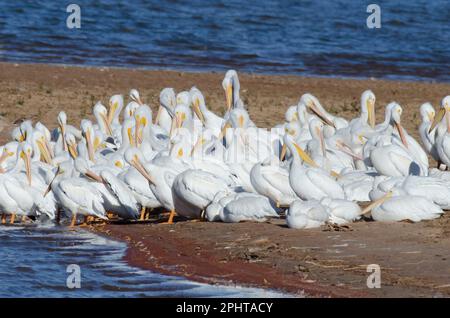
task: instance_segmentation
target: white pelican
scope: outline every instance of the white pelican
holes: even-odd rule
[[[376,186],[370,196],[376,197],[380,193],[386,193],[395,187],[399,189],[408,195],[417,196],[422,196],[433,202],[437,205],[446,210],[450,209],[450,182],[437,177],[411,176],[411,175],[404,178],[401,177],[397,178],[391,178],[381,182]]]
[[[326,197],[319,201],[327,210],[329,217],[329,222],[339,225],[345,224],[360,219],[361,215],[361,210],[358,204],[354,202],[348,200],[340,199],[333,199]]]
[[[277,206],[289,206],[294,200],[298,198],[289,183],[289,171],[281,167],[277,157],[268,157],[267,159],[260,163],[255,164],[250,173],[250,179],[253,186],[258,193],[267,197],[276,202]]]
[[[335,128],[335,129],[339,129],[344,128],[348,126],[348,121],[343,118],[337,117],[332,115],[325,110],[317,98],[308,93],[301,96],[300,102],[306,106],[309,109],[320,119],[326,124]]]
[[[428,199],[422,196],[406,195],[403,190],[395,187],[392,190],[380,197],[373,197],[374,202],[373,202],[361,212],[362,215],[371,211],[372,218],[377,221],[388,222],[407,220],[414,222],[418,222],[422,220],[427,220],[437,218],[443,213],[443,210],[438,206]]]
[[[192,169],[188,169],[176,176],[172,186],[172,191],[175,209],[179,215],[189,218],[200,218],[202,213],[205,209],[213,200],[216,193],[228,190],[228,185],[225,180],[216,176],[213,174],[202,170]]]
[[[102,195],[103,199],[103,206],[107,212],[116,214],[123,219],[135,219],[139,216],[140,210],[137,201],[127,186],[116,176],[106,168],[101,170],[99,174],[91,170],[90,169],[86,160],[82,158],[77,158],[75,161],[75,167],[81,174],[94,181],[92,183]]]
[[[96,119],[98,127],[98,129],[102,131],[102,133],[106,135],[107,136],[113,136],[113,132],[110,124],[108,120],[108,112],[106,108],[101,102],[97,102],[94,107],[93,109],[93,113]]]
[[[432,132],[437,125],[436,134],[436,147],[439,157],[440,161],[448,167],[450,166],[450,96],[445,96],[442,101],[440,109],[430,128]]]
[[[72,216],[71,227],[75,226],[77,217],[80,214],[87,216],[94,216],[106,220],[103,197],[94,185],[86,179],[75,177],[71,177],[72,171],[68,170],[60,169],[59,173],[55,178],[51,185],[51,188],[58,203],[65,211],[70,212]]]
[[[43,214],[47,215],[50,219],[54,219],[55,215],[55,204],[53,195],[46,196],[47,194],[45,190],[47,187],[39,177],[33,177],[34,173],[31,159],[33,152],[32,146],[26,142],[18,147],[15,167],[7,172],[0,174],[0,210],[11,214],[11,223],[14,223],[15,215],[26,216],[30,215],[39,216]]]
[[[119,95],[113,95],[109,100],[109,107],[110,107],[108,115],[108,122],[111,127],[116,127],[120,126],[119,117],[121,112],[124,105],[124,101],[123,96],[118,94]]]
[[[289,228],[300,229],[316,228],[321,226],[325,224],[328,220],[329,216],[325,207],[316,200],[312,200],[304,201],[300,200],[296,200],[291,203],[289,208],[286,213],[286,223]]]
[[[393,102],[388,105],[387,110],[390,114],[390,126],[385,128],[385,132],[373,138],[375,145],[371,144],[369,152],[370,161],[374,168],[382,174],[389,176],[405,176],[409,174],[418,175],[428,175],[428,160],[426,154],[417,142],[410,136],[406,132],[400,123],[402,108],[397,103]],[[365,146],[365,151],[368,149]],[[394,132],[394,125],[396,129]]]
[[[221,131],[224,124],[224,119],[221,117],[215,114],[206,107],[205,101],[202,93],[196,87],[192,87],[190,91],[193,109],[197,117],[204,125],[208,129],[210,129],[215,136],[219,136]]]
[[[290,185],[294,191],[301,199],[308,200],[314,199],[319,200],[324,197],[328,197],[336,199],[344,199],[345,195],[342,188],[335,179],[330,176],[327,172],[317,166],[317,165],[292,139],[289,135],[285,135],[284,141],[293,155],[293,159],[291,163],[289,178]],[[311,167],[307,167],[303,164],[307,164]],[[302,164],[301,159],[305,162]]]
[[[155,163],[146,163],[141,152],[136,148],[131,148],[126,151],[125,156],[126,161],[132,166],[148,180],[150,187],[156,198],[160,203],[160,205],[171,212],[167,223],[172,224],[175,213],[175,207],[172,194],[172,186],[175,179],[178,174],[184,171],[181,165],[175,163],[169,158],[165,157],[161,158]]]
[[[174,116],[174,109],[177,105],[175,92],[173,88],[166,88],[161,91],[160,96],[160,105],[157,114],[155,118],[155,124],[159,125],[163,129],[165,130],[168,135],[171,130],[172,120]]]
[[[226,104],[226,113],[230,113],[231,109],[236,107],[242,104],[238,104],[240,97],[239,90],[240,92],[240,84],[238,76],[236,70],[228,70],[226,73],[224,78],[222,82],[222,86],[225,92]]]
[[[419,127],[419,134],[423,145],[427,153],[431,155],[434,160],[439,161],[439,155],[438,155],[435,143],[435,130],[430,131],[431,124],[433,123],[435,115],[435,111],[432,105],[428,102],[421,105],[420,109],[420,113],[422,120],[422,122]]]
[[[210,221],[220,221],[228,223],[236,223],[244,221],[248,221],[263,222],[270,218],[279,218],[279,210],[275,205],[275,203],[264,196],[258,194],[245,192],[230,192],[222,191],[217,193],[212,203],[206,208],[206,218]]]

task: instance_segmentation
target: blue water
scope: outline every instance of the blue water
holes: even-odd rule
[[[0,0],[0,61],[56,63],[129,67],[141,67],[155,69],[212,70],[222,71],[229,68],[235,68],[241,71],[267,73],[282,73],[323,76],[367,77],[443,81],[450,81],[449,67],[450,63],[450,1],[446,0],[362,0],[309,0],[277,1],[207,0],[134,1],[104,0],[50,1],[44,0],[22,1]],[[382,29],[367,29],[366,24],[366,6],[371,3],[377,3],[381,8]],[[66,7],[71,1],[81,6],[81,29],[67,29],[66,24]]]
[[[61,227],[30,226],[18,227],[0,226],[0,297],[286,297],[286,295],[277,292],[253,288],[202,284],[189,281],[183,278],[158,274],[129,266],[122,260],[127,246],[123,243],[109,240],[89,232],[81,230],[72,231]],[[69,289],[66,283],[68,276],[67,267],[72,264],[79,265],[81,272],[81,289]]]

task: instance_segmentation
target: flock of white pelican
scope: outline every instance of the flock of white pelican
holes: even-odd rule
[[[83,119],[79,127],[69,124],[66,113],[61,111],[58,116],[58,127],[51,131],[40,122],[24,121],[11,132],[12,140],[0,148],[0,211],[2,224],[21,222],[66,222],[73,226],[78,223],[78,216],[83,217],[85,223],[95,219],[145,220],[152,211],[163,211],[168,214],[166,223],[173,223],[175,215],[189,219],[229,222],[260,221],[285,216],[287,225],[292,228],[313,228],[329,223],[340,225],[370,216],[375,221],[394,221],[409,220],[415,222],[439,217],[450,205],[450,172],[446,171],[450,164],[450,96],[445,97],[437,114],[430,103],[420,106],[422,122],[419,128],[422,147],[401,125],[402,108],[396,101],[385,106],[385,120],[377,125],[375,119],[375,94],[369,90],[362,93],[360,116],[349,121],[329,113],[316,97],[308,93],[301,96],[298,104],[287,109],[284,122],[270,129],[258,128],[251,119],[240,96],[240,84],[236,71],[229,70],[222,81],[226,101],[224,117],[209,110],[200,90],[195,87],[177,94],[171,87],[161,90],[159,110],[154,118],[150,107],[142,101],[138,91],[132,88],[127,106],[121,94],[110,97],[108,109],[100,101],[93,107],[94,121]],[[438,163],[438,168],[429,168],[428,154]]]

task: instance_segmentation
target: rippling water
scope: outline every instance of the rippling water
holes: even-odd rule
[[[195,70],[222,70],[232,67],[242,71],[270,73],[286,73],[306,75],[362,77],[378,77],[402,79],[428,79],[442,81],[450,81],[448,69],[450,62],[450,1],[446,0],[376,0],[345,0],[323,1],[319,0],[291,1],[192,0],[186,1],[177,0],[161,1],[77,0],[73,2],[81,6],[81,29],[66,29],[66,7],[69,1],[18,1],[0,0],[0,60],[8,61],[55,63]],[[374,2],[381,5],[382,29],[368,29],[366,25],[366,6]]]
[[[80,230],[73,231],[60,227],[49,227],[37,226],[15,227],[0,226],[0,297],[181,297],[286,297],[280,293],[253,288],[208,285],[189,281],[183,278],[164,275],[131,267],[121,260],[127,246],[123,243],[109,240],[86,231]],[[81,269],[81,289],[69,289],[66,285],[67,276],[71,274],[65,273],[69,264],[78,264]]]

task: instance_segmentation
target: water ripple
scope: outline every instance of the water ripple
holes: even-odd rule
[[[285,73],[305,75],[394,78],[399,79],[430,79],[442,81],[450,81],[449,65],[450,47],[447,43],[450,38],[450,0],[419,0],[377,1],[381,8],[382,29],[371,30],[366,27],[366,7],[371,1],[307,1],[271,0],[251,1],[229,0],[153,1],[137,0],[132,2],[83,0],[77,1],[81,8],[81,29],[69,30],[65,24],[67,16],[65,2],[55,3],[43,0],[25,2],[0,0],[0,61],[34,62],[116,66],[124,67],[165,68],[192,70],[222,70],[233,67],[243,71],[269,73]]]
[[[0,226],[0,297],[213,297],[285,297],[285,295],[271,291],[258,289],[229,286],[216,286],[188,281],[183,278],[159,274],[129,266],[122,260],[127,246],[123,243],[107,239],[83,230],[72,231],[62,227],[47,227],[32,226],[28,227]],[[67,289],[66,284],[67,275],[66,270],[69,264],[78,264],[81,269],[81,289]]]

